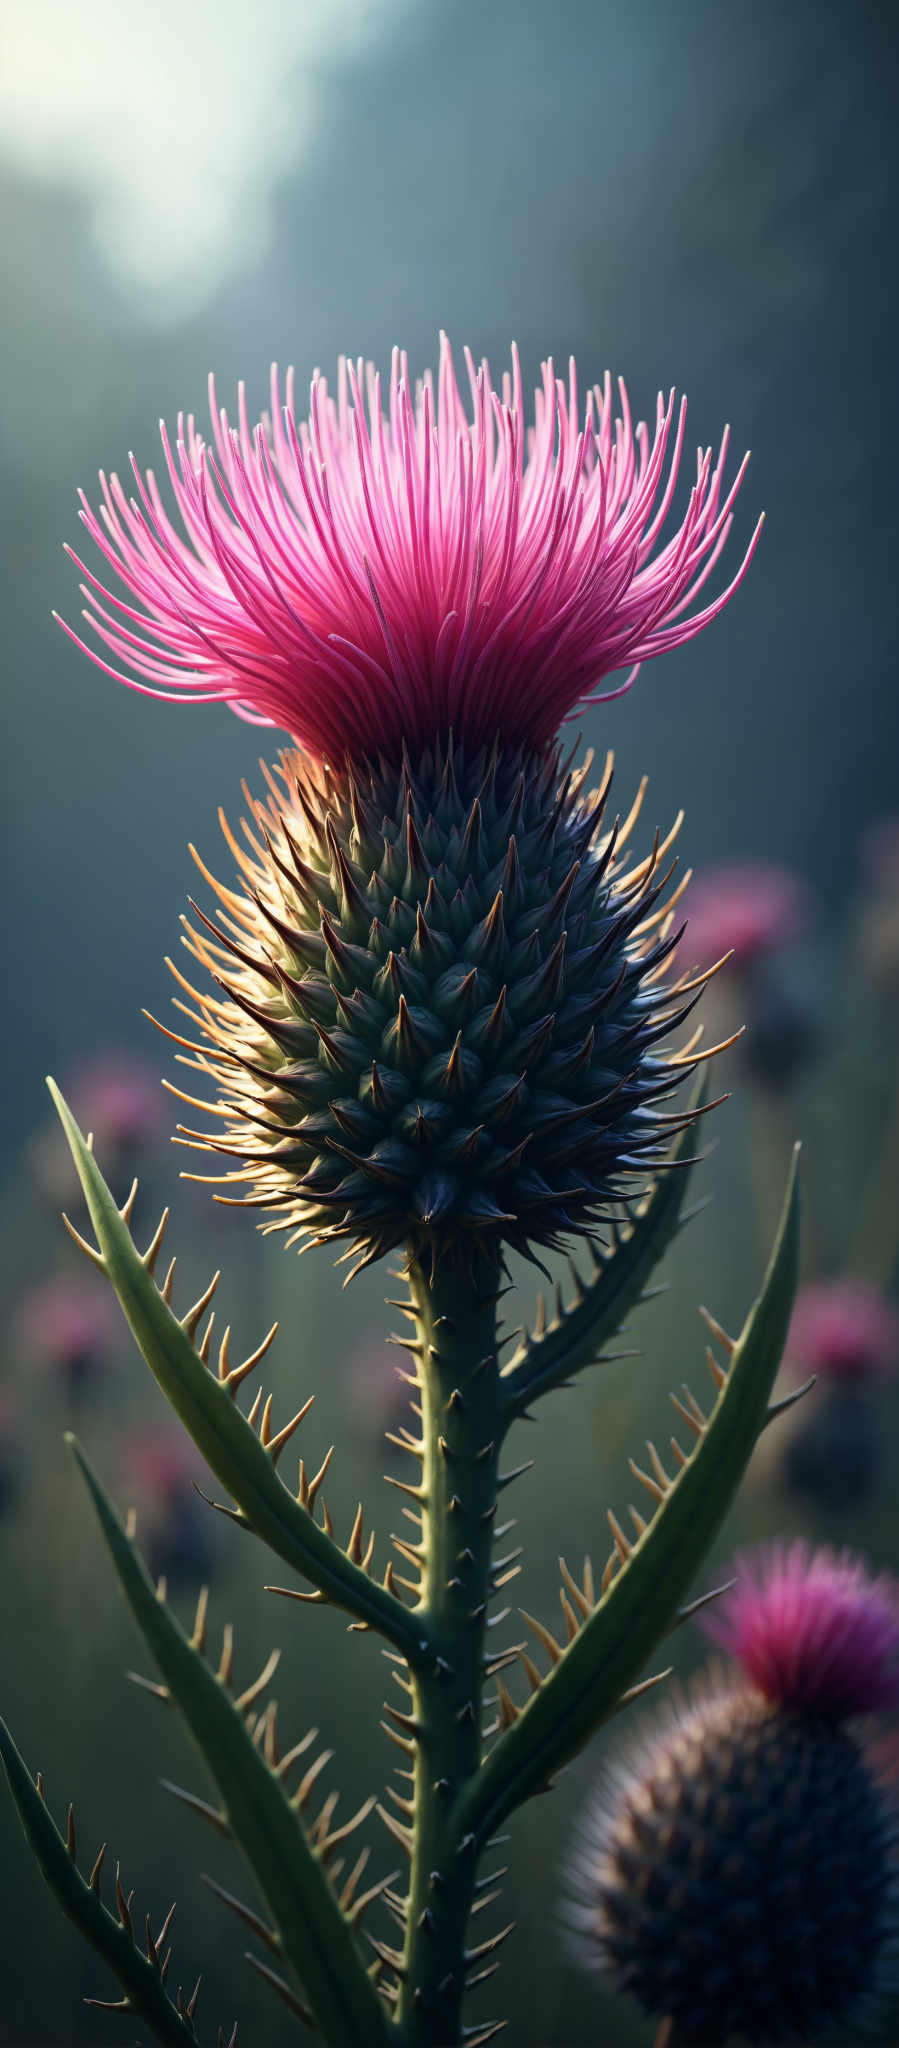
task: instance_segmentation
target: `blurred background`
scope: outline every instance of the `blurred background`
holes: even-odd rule
[[[168,1014],[166,971],[191,877],[187,839],[222,873],[215,808],[239,809],[241,777],[258,780],[256,736],[224,710],[147,704],[89,667],[49,619],[54,606],[77,623],[77,580],[60,543],[79,544],[75,487],[93,491],[98,468],[156,461],[158,416],[203,409],[209,369],[229,407],[240,375],[258,412],[272,357],[307,376],[345,350],[386,361],[398,340],[417,369],[434,360],[439,327],[502,369],[514,336],[531,386],[545,354],[576,355],[582,382],[621,371],[638,417],[673,383],[689,394],[688,442],[716,441],[725,420],[754,456],[738,507],[731,562],[764,505],[769,521],[747,584],[706,637],[644,670],[633,694],[583,720],[584,741],[616,750],[620,801],[650,772],[644,835],[685,806],[682,858],[696,868],[694,951],[736,950],[712,1000],[709,1028],[751,1027],[718,1071],[735,1096],[713,1121],[719,1145],[694,1182],[713,1201],[666,1263],[672,1291],[633,1327],[643,1364],[611,1366],[546,1406],[535,1477],[518,1488],[526,1606],[549,1617],[559,1554],[605,1556],[605,1503],[622,1508],[626,1454],[664,1426],[666,1388],[701,1371],[700,1299],[733,1328],[743,1319],[770,1242],[793,1136],[806,1140],[805,1305],[784,1377],[819,1370],[817,1392],[762,1449],[717,1551],[779,1531],[850,1544],[899,1569],[895,1288],[898,1136],[899,812],[895,670],[896,12],[874,4],[633,0],[490,0],[130,0],[11,0],[0,55],[0,208],[8,275],[0,399],[5,594],[8,1038],[0,1074],[4,1354],[0,1396],[3,1707],[58,1816],[74,1797],[86,1857],[108,1836],[141,1913],[178,1899],[176,1964],[187,1985],[203,1969],[206,2038],[237,2012],[243,2041],[278,2043],[293,2024],[253,1976],[198,1871],[234,1882],[227,1851],[166,1799],[158,1778],[199,1781],[180,1730],[123,1676],[139,1655],[61,1443],[74,1423],[186,1611],[206,1576],[217,1621],[237,1621],[238,1672],[248,1682],[274,1640],[283,1644],[282,1722],[323,1729],[346,1803],[382,1785],[393,1761],[376,1729],[382,1670],[376,1647],[328,1615],[283,1608],[258,1590],[262,1560],[196,1499],[191,1461],[57,1214],[79,1207],[42,1087],[49,1068],[67,1089],[117,1189],[140,1168],[139,1236],[172,1193],[183,1306],[221,1264],[225,1314],[248,1349],[280,1314],[271,1378],[282,1400],[317,1389],[306,1456],[342,1446],[330,1504],[349,1522],[359,1490],[384,1541],[390,1524],[381,1435],[401,1415],[377,1276],[342,1296],[325,1253],[297,1263],[176,1179],[168,1050],[140,1013]],[[603,1996],[566,1948],[561,1907],[575,1822],[619,1727],[514,1822],[506,1917],[519,1921],[499,1984],[519,2048],[647,2043],[652,2031]],[[0,2044],[39,2048],[120,2038],[82,1999],[114,1994],[44,1893],[3,1797]],[[682,1641],[680,1670],[702,1658],[701,1641]]]

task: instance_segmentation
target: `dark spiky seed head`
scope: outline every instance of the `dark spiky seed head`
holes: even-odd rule
[[[871,1496],[884,1471],[888,1448],[876,1407],[871,1401],[867,1386],[836,1385],[819,1392],[808,1416],[801,1419],[782,1451],[779,1470],[786,1488],[799,1497],[800,1504],[826,1517],[845,1515],[851,1510],[858,1510]]]
[[[245,1201],[273,1215],[266,1227],[306,1241],[348,1239],[358,1267],[404,1241],[436,1258],[455,1246],[496,1254],[503,1241],[522,1252],[598,1226],[616,1199],[639,1190],[663,1160],[669,1135],[685,1120],[660,1109],[692,1061],[662,1048],[696,997],[666,975],[678,934],[663,895],[671,872],[663,847],[633,864],[605,816],[611,761],[601,790],[585,792],[589,762],[576,776],[562,772],[557,751],[538,757],[495,750],[465,759],[450,746],[400,766],[316,770],[299,752],[284,753],[264,803],[249,798],[248,852],[227,834],[241,870],[239,894],[217,885],[221,931],[203,921],[188,943],[225,993],[224,1003],[198,994],[203,1071],[218,1083],[217,1130],[186,1135],[239,1161],[231,1180],[250,1184]]]
[[[733,2036],[757,2044],[813,2039],[874,2009],[888,1988],[885,1959],[898,1927],[894,1872],[888,1844],[894,1806],[852,1733],[837,1721],[772,1705],[754,1693],[718,1693],[673,1719],[644,1751],[638,1769],[619,1784],[617,1801],[600,1814],[580,1871],[578,1921],[602,1967],[655,2018],[672,2020],[675,2039],[702,2048],[721,2048]]]

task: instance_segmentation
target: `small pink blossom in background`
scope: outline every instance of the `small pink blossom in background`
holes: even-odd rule
[[[707,869],[690,887],[687,928],[681,947],[681,957],[703,967],[731,952],[733,968],[744,969],[803,934],[810,921],[810,894],[804,881],[789,868],[762,862],[734,862]]]
[[[899,892],[899,814],[887,813],[871,821],[866,828],[861,841],[861,864],[866,879],[891,892]]]
[[[21,1425],[21,1404],[7,1385],[0,1385],[0,1464],[6,1465],[11,1454],[15,1451],[19,1437]]]
[[[837,1719],[870,1713],[899,1705],[899,1589],[886,1575],[873,1580],[860,1559],[822,1549],[813,1551],[801,1539],[787,1547],[775,1544],[734,1560],[740,1580],[702,1618],[706,1633],[736,1659],[748,1680],[767,1698],[784,1706]]]
[[[121,1314],[111,1294],[99,1283],[80,1273],[62,1273],[34,1287],[20,1300],[15,1317],[17,1340],[28,1361],[74,1380],[110,1359],[121,1348],[124,1336]]]
[[[0,1516],[14,1500],[19,1474],[19,1452],[20,1408],[7,1387],[0,1386]]]
[[[887,1377],[899,1367],[899,1312],[879,1290],[861,1279],[846,1278],[809,1285],[799,1290],[785,1348],[786,1358],[798,1373],[815,1373],[831,1381],[856,1382]]]
[[[899,1793],[899,1729],[894,1726],[867,1741],[865,1747],[866,1758],[877,1780],[894,1794]]]
[[[163,1101],[159,1078],[154,1067],[122,1050],[112,1049],[82,1062],[68,1076],[65,1093],[82,1130],[92,1131],[98,1152],[106,1148],[127,1153],[155,1140],[163,1127]]]
[[[136,1510],[138,1546],[154,1576],[164,1576],[170,1584],[195,1584],[212,1576],[220,1559],[219,1518],[196,1489],[208,1494],[211,1489],[211,1473],[187,1435],[165,1425],[143,1424],[127,1432],[120,1442],[119,1457],[126,1495]]]
[[[167,1504],[185,1495],[195,1498],[194,1481],[206,1487],[210,1477],[208,1469],[189,1436],[163,1425],[142,1424],[129,1431],[122,1440],[119,1454],[127,1481],[155,1501]]]
[[[414,1420],[410,1406],[411,1388],[402,1380],[403,1355],[383,1341],[365,1337],[351,1350],[343,1370],[343,1407],[348,1422],[369,1440],[380,1431],[396,1430],[398,1423],[406,1422],[411,1426]]]
[[[93,1134],[97,1155],[108,1177],[133,1171],[136,1155],[157,1142],[166,1126],[163,1092],[156,1067],[119,1046],[79,1061],[64,1078],[64,1093],[83,1132]],[[42,1196],[53,1204],[67,1205],[76,1198],[77,1180],[66,1141],[55,1121],[35,1134],[29,1145],[30,1165]]]
[[[865,892],[860,908],[859,943],[863,963],[874,980],[892,993],[899,979],[899,815],[889,814],[874,821],[864,835],[861,847],[861,861]]]
[[[685,512],[664,541],[684,447],[685,405],[659,395],[652,427],[633,423],[624,383],[618,383],[618,416],[610,376],[580,404],[573,360],[566,384],[547,361],[528,425],[517,353],[498,390],[466,350],[467,402],[459,391],[449,342],[443,337],[436,381],[429,371],[413,390],[406,355],[395,349],[386,391],[373,365],[341,359],[334,396],[318,371],[312,379],[308,420],[298,420],[292,370],[282,391],[273,365],[269,415],[251,429],[242,384],[233,427],[209,383],[212,445],[180,414],[174,448],[162,426],[163,453],[180,533],[152,475],[133,466],[134,491],[100,472],[101,516],[82,493],[82,523],[126,593],[111,592],[78,557],[88,624],[117,667],[66,629],[100,667],[146,695],[196,702],[225,701],[243,718],[283,728],[314,754],[336,760],[422,748],[448,729],[472,748],[501,734],[508,747],[542,748],[577,708],[620,692],[600,687],[616,671],[637,665],[689,640],[721,611],[745,575],[762,522],[728,586],[700,609],[696,603],[726,544],[745,462],[726,488],[727,429],[717,453],[699,449]]]

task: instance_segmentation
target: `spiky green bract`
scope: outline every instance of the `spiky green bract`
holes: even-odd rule
[[[451,747],[401,765],[318,771],[295,752],[283,755],[267,802],[251,800],[250,855],[228,838],[242,871],[243,894],[217,887],[224,933],[191,932],[191,949],[227,994],[225,1004],[198,994],[202,1070],[216,1079],[224,1128],[185,1136],[242,1162],[228,1180],[250,1183],[247,1204],[276,1213],[268,1227],[308,1242],[347,1239],[359,1267],[402,1242],[434,1263],[451,1248],[491,1261],[502,1242],[523,1252],[599,1226],[617,1197],[643,1189],[682,1119],[659,1111],[692,1060],[661,1049],[691,1005],[697,983],[662,979],[678,938],[659,899],[668,880],[663,847],[631,866],[620,852],[628,830],[604,825],[611,761],[600,790],[584,793],[589,761],[576,776],[563,772],[557,749],[539,758],[499,749],[469,759]]]
[[[778,1234],[763,1284],[736,1341],[714,1326],[725,1348],[725,1365],[710,1357],[715,1398],[707,1415],[687,1388],[674,1402],[688,1435],[689,1451],[672,1438],[673,1473],[669,1474],[653,1445],[647,1446],[647,1472],[631,1461],[633,1477],[653,1501],[649,1522],[634,1514],[635,1534],[628,1537],[611,1515],[614,1547],[596,1599],[591,1569],[580,1588],[566,1571],[562,1597],[568,1640],[564,1648],[541,1622],[530,1624],[551,1660],[543,1681],[531,1663],[528,1674],[535,1690],[522,1708],[500,1694],[502,1734],[474,1780],[462,1791],[456,1825],[482,1842],[584,1744],[638,1680],[648,1657],[668,1632],[737,1489],[759,1435],[777,1408],[769,1405],[790,1318],[798,1274],[799,1218],[797,1147]]]
[[[116,1915],[109,1911],[100,1898],[100,1877],[105,1854],[105,1843],[87,1880],[77,1867],[74,1815],[70,1806],[66,1838],[55,1825],[45,1803],[41,1774],[34,1782],[5,1723],[0,1719],[0,1757],[27,1838],[46,1882],[61,1908],[116,1976],[124,1993],[120,2001],[90,2000],[95,2005],[105,2004],[142,2022],[165,2048],[195,2048],[196,1992],[186,2000],[180,1987],[172,2000],[166,1989],[171,1954],[166,1939],[174,1906],[154,1941],[148,1914],[146,1918],[146,1955],[137,1943],[131,1909],[132,1894],[126,1899],[116,1865],[115,1883]],[[235,2048],[237,2031],[235,2027],[229,2048]],[[219,2048],[224,2040],[219,2029]]]
[[[578,1870],[578,1922],[598,1962],[655,2017],[674,2021],[674,2037],[702,2048],[720,2048],[734,2036],[753,2044],[815,2039],[862,2017],[889,1985],[886,1953],[898,1930],[895,1865],[889,1847],[895,1802],[878,1783],[856,1739],[843,1725],[773,1705],[754,1693],[724,1692],[718,1686],[648,1737],[630,1773],[621,1772],[611,1809],[598,1811]]]
[[[272,1762],[255,1742],[237,1702],[168,1612],[103,1487],[74,1438],[68,1438],[84,1478],[126,1600],[162,1676],[178,1706],[222,1798],[222,1818],[246,1857],[277,1930],[278,1951],[296,1972],[327,2040],[336,2048],[358,2048],[362,2041],[374,2048],[387,2039],[386,2013],[360,1954],[351,1919],[342,1910],[328,1874],[328,1829],[311,1840]]]
[[[302,1484],[294,1496],[277,1473],[280,1451],[304,1415],[306,1405],[285,1429],[272,1436],[268,1402],[257,1433],[237,1405],[236,1392],[267,1350],[277,1324],[249,1360],[229,1368],[228,1329],[221,1340],[217,1372],[207,1364],[209,1332],[199,1346],[195,1338],[219,1275],[183,1318],[177,1317],[170,1307],[172,1267],[161,1288],[153,1278],[168,1215],[166,1210],[145,1254],[139,1254],[127,1225],[133,1194],[120,1211],[80,1130],[53,1080],[47,1083],[68,1141],[97,1239],[97,1251],[73,1233],[86,1255],[108,1277],[150,1370],[214,1473],[236,1502],[236,1520],[266,1543],[274,1553],[318,1588],[321,1596],[346,1609],[367,1626],[377,1627],[413,1661],[420,1650],[419,1633],[410,1614],[388,1588],[374,1583],[361,1550],[350,1556],[314,1518],[316,1484]]]

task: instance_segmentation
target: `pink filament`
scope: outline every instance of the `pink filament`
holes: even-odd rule
[[[885,1577],[871,1579],[860,1559],[825,1549],[812,1550],[800,1539],[788,1546],[776,1544],[735,1560],[741,1579],[704,1617],[706,1632],[737,1659],[749,1681],[770,1699],[797,1710],[844,1719],[899,1705],[899,1609],[896,1586]]]
[[[243,718],[282,727],[318,756],[397,755],[404,741],[414,749],[449,728],[471,746],[501,735],[508,744],[542,748],[576,709],[627,690],[640,663],[692,638],[722,610],[748,570],[761,520],[732,582],[703,609],[692,608],[726,542],[745,461],[725,495],[726,430],[717,458],[701,450],[684,518],[654,554],[672,504],[683,448],[685,404],[658,397],[654,433],[632,423],[624,383],[619,384],[621,416],[614,419],[611,378],[589,392],[580,426],[574,363],[566,387],[546,362],[530,428],[526,432],[517,351],[499,393],[466,351],[471,419],[458,389],[449,343],[442,337],[437,386],[428,372],[412,397],[406,355],[394,350],[385,419],[380,378],[371,365],[340,362],[336,399],[316,372],[307,421],[296,420],[290,371],[283,405],[276,366],[271,373],[271,416],[251,430],[241,385],[236,428],[218,408],[211,378],[212,446],[179,414],[175,449],[162,425],[163,453],[182,535],[167,512],[155,478],[132,463],[137,495],[102,473],[99,517],[82,493],[81,519],[133,603],[109,589],[79,560],[90,627],[128,676],[87,646],[96,665],[146,695],[226,702]],[[604,679],[627,667],[632,671],[616,689],[601,689]]]

